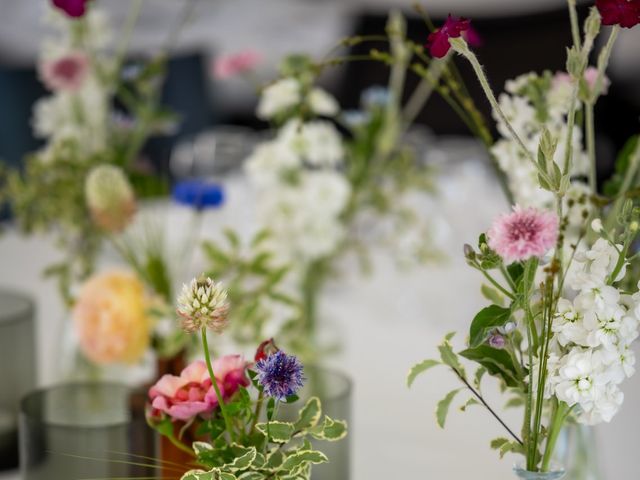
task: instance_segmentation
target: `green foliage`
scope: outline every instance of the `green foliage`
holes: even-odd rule
[[[437,365],[441,365],[441,362],[435,360],[427,359],[415,365],[411,368],[407,377],[407,383],[408,387],[411,387],[416,378],[424,372]]]
[[[615,162],[615,171],[611,178],[604,184],[603,191],[607,196],[612,197],[617,196],[623,183],[626,173],[630,166],[630,161],[637,147],[640,135],[634,135],[627,141],[618,155]]]
[[[511,316],[511,310],[497,305],[492,305],[482,309],[474,318],[471,324],[469,336],[470,336],[469,344],[471,348],[479,347],[490,336],[491,332],[497,328],[505,325],[509,320]]]
[[[524,448],[518,443],[512,440],[505,438],[497,438],[492,440],[490,445],[492,449],[499,451],[500,458],[503,458],[506,453],[517,453],[524,454]]]
[[[451,338],[455,335],[455,331],[447,335],[444,340],[442,344],[438,347],[441,357],[441,361],[456,371],[460,376],[465,377],[465,372],[464,368],[460,362],[457,354],[453,350],[452,346],[450,342]]]
[[[473,361],[483,366],[492,376],[496,376],[502,379],[507,386],[512,387],[522,386],[523,379],[519,377],[518,372],[513,362],[513,359],[507,351],[493,348],[487,345],[480,345],[476,347],[467,349],[459,353],[461,356]]]
[[[460,388],[450,392],[437,404],[436,411],[436,415],[437,423],[440,428],[444,428],[447,416],[452,402],[455,397],[462,389]]]

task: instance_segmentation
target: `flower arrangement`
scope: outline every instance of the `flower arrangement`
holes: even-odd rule
[[[298,400],[297,394],[305,382],[303,366],[297,358],[278,349],[272,340],[263,342],[257,350],[254,363],[248,363],[241,355],[228,355],[211,360],[207,335],[208,328],[220,334],[226,328],[229,309],[227,294],[222,285],[207,277],[200,277],[185,285],[178,301],[177,311],[186,332],[200,334],[205,361],[194,361],[184,369],[179,376],[165,375],[149,390],[148,423],[176,446],[190,455],[194,468],[184,473],[181,480],[220,478],[228,480],[239,478],[261,479],[310,478],[312,466],[326,462],[328,458],[312,444],[311,440],[339,441],[347,435],[347,423],[322,416],[320,400],[316,397],[309,398],[293,422],[279,420],[278,411],[282,403],[290,404]],[[186,445],[182,438],[188,429],[194,430],[197,440],[191,445]]]
[[[637,1],[598,1],[585,22],[584,30],[579,29],[574,1],[568,1],[574,44],[568,51],[567,74],[528,74],[506,84],[507,93],[496,99],[480,64],[459,30],[469,25],[467,21],[436,31],[437,36],[471,64],[493,108],[501,138],[489,148],[506,177],[506,182],[516,203],[511,212],[498,217],[486,232],[480,235],[477,248],[465,244],[464,252],[468,265],[480,272],[488,283],[481,290],[491,304],[478,312],[471,322],[465,349],[456,353],[451,332],[439,347],[440,359],[423,361],[412,368],[407,379],[410,386],[421,373],[441,364],[451,369],[464,386],[451,392],[437,405],[437,423],[443,428],[450,405],[458,394],[467,390],[471,397],[465,405],[480,404],[500,422],[508,436],[493,440],[491,444],[502,455],[511,452],[523,455],[524,463],[517,467],[517,472],[561,472],[562,466],[553,465],[557,439],[563,426],[574,421],[589,425],[611,421],[623,403],[622,383],[634,373],[635,358],[630,346],[640,333],[638,276],[630,275],[638,261],[632,248],[640,227],[640,212],[632,191],[637,182],[640,147],[634,138],[620,156],[617,177],[607,185],[607,197],[598,193],[595,174],[594,105],[607,88],[606,70],[614,41],[623,27],[629,28],[640,22]],[[482,381],[487,374],[497,380],[508,399],[507,406],[523,408],[522,429],[512,430],[482,395]],[[602,25],[614,25],[594,67],[587,63]],[[473,374],[467,373],[463,360],[473,362],[477,368]]]

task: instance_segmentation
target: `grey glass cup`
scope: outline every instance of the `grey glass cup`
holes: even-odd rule
[[[141,392],[134,392],[124,385],[113,383],[78,383],[57,386],[33,392],[22,399],[19,423],[20,431],[20,468],[23,480],[59,479],[69,480],[138,477],[153,477],[159,471],[155,466],[156,450],[154,433],[146,424],[144,413],[145,395]]]
[[[279,416],[285,420],[294,421],[297,417],[298,411],[310,397],[317,396],[321,400],[323,413],[334,419],[347,421],[349,428],[347,437],[337,442],[318,441],[317,448],[327,455],[329,463],[313,466],[312,480],[348,480],[350,476],[350,445],[353,440],[354,433],[351,427],[352,382],[348,376],[338,371],[322,367],[305,366],[304,373],[306,380],[305,385],[299,393],[300,400],[294,404],[285,404],[280,406]]]
[[[27,392],[33,389],[36,383],[36,371],[34,315],[34,304],[28,297],[15,292],[0,290],[0,470],[18,467],[18,415],[20,398]]]

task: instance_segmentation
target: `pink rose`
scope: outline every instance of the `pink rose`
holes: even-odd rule
[[[80,52],[73,52],[52,60],[47,60],[42,63],[40,67],[40,77],[47,88],[53,91],[69,91],[73,92],[79,90],[82,86],[89,73],[89,60],[87,56]]]
[[[149,391],[153,417],[161,412],[166,414],[175,420],[187,421],[198,415],[206,416],[215,410],[218,405],[218,400],[207,369],[205,362],[197,361],[192,363],[181,372],[180,376],[164,375]],[[249,382],[245,374],[247,364],[240,355],[228,355],[216,359],[212,364],[218,386],[222,395],[226,399],[230,398],[238,389],[240,385],[248,386]]]
[[[226,79],[237,75],[246,73],[256,68],[256,67],[262,60],[262,56],[257,52],[250,50],[246,50],[235,54],[220,56],[215,62],[213,66],[213,72],[215,77],[219,79]]]

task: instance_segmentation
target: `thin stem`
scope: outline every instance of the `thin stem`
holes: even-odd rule
[[[189,454],[190,455],[195,458],[196,456],[193,450],[180,441],[172,435],[168,435],[170,436],[166,436],[173,445],[182,451]]]
[[[427,100],[429,99],[445,69],[450,58],[448,56],[443,59],[439,59],[432,61],[425,75],[412,94],[405,107],[402,115],[405,128],[412,124],[415,119],[422,109]]]
[[[473,266],[482,273],[485,278],[496,288],[502,293],[509,298],[513,300],[515,298],[513,293],[512,293],[507,290],[501,285],[490,275],[476,262]]]
[[[597,171],[595,149],[595,139],[594,116],[594,104],[590,102],[585,105],[585,117],[586,127],[585,125],[588,159],[590,168],[589,173],[589,182],[590,188],[593,193],[597,193]]]
[[[605,224],[605,231],[611,231],[616,221],[617,216],[625,201],[625,194],[630,188],[636,176],[640,162],[640,142],[639,140],[635,151],[632,155],[629,161],[629,165],[626,172],[622,184],[618,193],[618,197],[613,206],[608,214]]]
[[[217,383],[211,361],[209,348],[207,340],[207,334],[206,327],[201,328],[202,346],[204,351],[205,359],[208,370],[211,380],[225,424],[227,430],[232,441],[235,441],[235,436],[230,417],[227,412],[225,403],[219,387]]]
[[[117,50],[116,61],[116,72],[121,69],[126,57],[127,51],[131,42],[132,37],[143,6],[144,0],[134,0],[131,4],[130,8]]]
[[[484,399],[480,393],[472,386],[469,383],[464,376],[459,373],[456,369],[452,369],[458,377],[472,393],[483,405],[492,415],[506,430],[516,442],[522,446],[524,445],[522,441],[506,424],[495,412],[488,404]]]
[[[484,92],[492,107],[498,114],[507,127],[510,133],[519,145],[525,154],[537,169],[537,163],[533,155],[526,146],[524,142],[515,130],[500,106],[490,86],[489,82],[483,69],[474,53],[469,49],[467,44],[463,38],[453,38],[450,42],[455,51],[460,54],[469,61]]]
[[[572,408],[563,402],[560,402],[554,406],[549,433],[542,460],[541,469],[542,472],[547,472],[549,469],[549,465],[553,455],[557,441],[563,425]]]
[[[256,425],[258,422],[260,413],[262,409],[262,407],[264,400],[264,395],[263,391],[260,391],[257,401],[255,410],[253,418],[249,432],[250,437],[251,436],[255,430]]]
[[[580,31],[578,22],[578,18],[575,0],[567,0],[568,5],[570,18],[572,36],[573,40],[575,46],[579,49],[581,48],[581,44]]]

